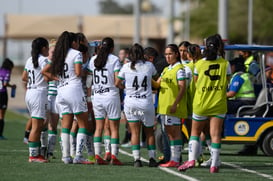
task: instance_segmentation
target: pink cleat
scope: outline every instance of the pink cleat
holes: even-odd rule
[[[179,162],[176,162],[172,160],[166,163],[158,165],[161,167],[178,167],[179,166]]]
[[[123,165],[123,163],[119,161],[116,157],[117,156],[112,155],[111,158],[110,164],[115,165],[121,165],[119,166]]]
[[[101,165],[108,165],[108,162],[102,159],[99,155],[95,155],[96,164]]]
[[[215,167],[210,167],[210,173],[218,173],[219,171],[219,167],[217,167],[213,166]]]
[[[42,156],[43,155],[39,155],[37,156],[33,157],[35,156],[30,156],[29,158],[29,162],[43,163],[47,163],[49,161]]]
[[[182,165],[178,167],[178,171],[186,171],[187,169],[195,167],[195,160],[190,160],[192,161],[185,161]]]
[[[111,160],[111,153],[110,152],[106,152],[103,159],[106,161],[110,162]]]

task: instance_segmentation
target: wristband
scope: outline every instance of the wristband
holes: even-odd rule
[[[91,102],[91,97],[87,97],[87,102]]]

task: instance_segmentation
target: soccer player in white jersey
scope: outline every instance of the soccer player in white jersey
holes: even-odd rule
[[[89,63],[88,68],[89,72],[91,72],[93,79],[93,86],[94,98],[93,105],[96,122],[96,129],[94,135],[94,140],[95,158],[97,164],[109,164],[101,158],[101,150],[102,134],[105,122],[105,118],[107,117],[110,123],[111,139],[111,159],[110,163],[114,165],[122,165],[122,163],[117,159],[119,142],[119,125],[121,114],[120,98],[119,93],[119,89],[115,85],[115,80],[118,73],[121,67],[121,65],[118,57],[112,54],[114,47],[114,42],[112,38],[107,37],[102,40],[101,46],[97,55],[92,57]]]
[[[131,140],[132,150],[134,158],[134,167],[141,167],[142,165],[140,158],[140,129],[142,124],[146,127],[144,128],[147,139],[147,145],[149,157],[149,167],[156,167],[157,163],[155,160],[155,140],[153,126],[154,128],[155,113],[152,95],[152,76],[155,76],[157,72],[155,68],[151,62],[145,61],[144,56],[144,52],[142,46],[138,44],[134,44],[129,51],[129,55],[130,63],[124,64],[118,75],[118,79],[116,81],[116,85],[120,88],[124,88],[123,79],[125,82],[125,88],[126,94],[124,102],[124,110],[126,117],[128,121],[131,132]]]
[[[64,31],[60,36],[56,44],[52,60],[52,64],[50,72],[55,79],[59,80],[58,90],[58,94],[56,100],[60,112],[62,116],[62,130],[61,134],[62,150],[62,161],[66,164],[72,163],[72,159],[70,156],[70,142],[69,138],[70,130],[71,129],[74,116],[75,115],[77,119],[79,128],[77,136],[76,156],[73,160],[73,163],[78,164],[93,164],[84,158],[83,157],[83,148],[86,143],[87,131],[86,126],[88,119],[88,112],[86,99],[82,87],[81,75],[82,67],[82,56],[81,52],[75,49],[79,49],[79,42],[77,37],[75,33]]]
[[[48,84],[41,72],[46,65],[48,61],[47,57],[48,55],[49,46],[48,42],[45,38],[39,37],[32,41],[32,45],[31,56],[27,61],[22,75],[22,80],[27,83],[27,89],[25,99],[26,104],[31,116],[31,121],[32,127],[30,132],[28,144],[29,144],[29,162],[36,162],[43,163],[48,162],[43,156],[39,155],[41,143],[40,141],[40,137],[46,115],[47,96],[47,92]]]
[[[56,103],[57,89],[57,81],[53,80],[48,82],[49,86],[48,87],[48,130],[48,139],[47,154],[47,158],[55,158],[53,154],[56,143],[57,135],[57,128],[59,117],[59,116]],[[44,71],[48,69],[50,66],[52,58],[56,43],[56,41],[55,39],[51,39],[49,45],[49,55],[48,57],[49,63],[44,70]]]

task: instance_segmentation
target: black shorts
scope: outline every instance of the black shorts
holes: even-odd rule
[[[0,109],[7,109],[8,97],[7,92],[0,92]]]

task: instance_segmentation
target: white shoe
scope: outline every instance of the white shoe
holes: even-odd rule
[[[73,161],[71,157],[69,156],[67,157],[63,157],[62,160],[65,164],[69,164],[73,163]]]
[[[131,143],[129,141],[128,143],[122,144],[121,147],[126,148],[127,148],[131,147]]]
[[[202,163],[201,162],[201,166],[206,167],[210,167],[211,165],[212,160],[210,157],[209,160],[205,161]],[[221,165],[221,161],[219,159],[216,164],[217,168],[218,167]]]
[[[89,161],[89,160],[82,157],[76,156],[73,160],[73,164],[94,164],[94,162]]]
[[[25,143],[23,144],[28,144],[28,139],[24,137],[23,142]]]

